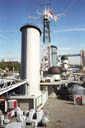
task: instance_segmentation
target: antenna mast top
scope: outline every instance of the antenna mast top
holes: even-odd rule
[[[45,0],[42,2],[44,3],[40,5],[44,7],[44,10],[47,10],[47,5],[50,5],[50,2],[47,2],[47,0]]]

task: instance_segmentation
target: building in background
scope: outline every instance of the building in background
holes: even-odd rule
[[[84,71],[85,69],[85,50],[81,50],[80,53],[81,61],[81,65],[83,68]]]
[[[2,58],[1,62],[10,62],[12,60],[8,57],[4,57],[6,58]]]

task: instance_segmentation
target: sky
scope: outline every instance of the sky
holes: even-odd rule
[[[20,62],[21,54],[21,36],[20,27],[27,23],[30,24],[38,25],[42,31],[42,20],[40,19],[41,20],[28,19],[28,16],[37,16],[39,17],[37,13],[37,10],[41,12],[42,12],[43,8],[41,5],[41,3],[42,5],[44,0],[0,0],[0,60],[5,57],[10,57],[13,59],[19,60]],[[80,49],[81,50],[85,48],[85,15],[85,0],[46,0],[50,3],[49,8],[51,8],[53,13],[56,15],[61,13],[66,12],[66,16],[61,16],[58,22],[56,22],[51,19],[50,25],[51,33],[51,44],[56,45],[58,49],[58,53],[61,55],[65,54],[80,53]],[[71,59],[72,62],[73,60],[73,63],[79,63],[79,57]],[[42,35],[41,37],[41,43],[42,41]]]

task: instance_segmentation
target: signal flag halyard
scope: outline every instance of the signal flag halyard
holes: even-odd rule
[[[50,17],[56,21],[58,21],[58,17],[55,16],[50,9],[48,9],[48,13]]]

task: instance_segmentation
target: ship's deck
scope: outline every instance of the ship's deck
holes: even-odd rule
[[[48,100],[44,108],[44,110],[49,112],[49,117],[50,121],[47,127],[48,128],[85,128],[85,106],[78,105],[74,105],[73,102],[64,100],[54,99],[48,99]]]

